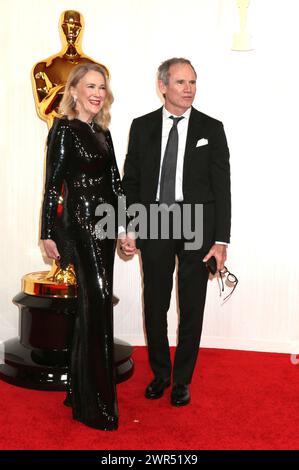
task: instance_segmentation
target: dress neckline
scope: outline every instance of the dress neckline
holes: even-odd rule
[[[94,121],[91,121],[91,123],[87,122],[86,123],[90,128],[93,133],[95,133],[95,129],[94,128],[95,124]]]
[[[84,125],[88,126],[92,133],[96,133],[96,125],[95,121],[91,121],[91,123],[90,123],[86,121],[82,121],[82,120],[78,118],[74,118],[74,120],[78,121],[78,122],[83,124]]]

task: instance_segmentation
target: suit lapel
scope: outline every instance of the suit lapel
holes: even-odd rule
[[[196,147],[197,142],[203,135],[202,117],[200,113],[192,107],[190,115],[188,128],[187,135],[185,152],[184,159],[184,167],[188,163],[190,156],[191,151]]]
[[[204,137],[203,119],[201,113],[192,107],[189,120],[187,135],[185,151],[184,157],[183,172],[183,192],[185,197],[186,182],[188,181],[188,174],[190,170],[192,158],[191,159],[192,150],[196,148],[197,141],[202,137]]]

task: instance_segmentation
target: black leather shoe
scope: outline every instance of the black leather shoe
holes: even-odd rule
[[[170,386],[170,379],[165,379],[155,378],[147,387],[145,391],[145,397],[148,399],[156,399],[161,398],[163,394],[165,389],[166,388]]]
[[[186,405],[190,403],[191,395],[190,397],[189,385],[185,384],[174,383],[173,386],[171,394],[171,404],[174,406],[182,406]]]

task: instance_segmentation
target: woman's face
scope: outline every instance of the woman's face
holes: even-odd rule
[[[75,98],[76,104],[76,109],[78,112],[78,118],[83,121],[88,122],[92,120],[95,115],[97,115],[103,106],[106,96],[106,84],[104,76],[100,73],[96,71],[91,70],[86,73],[78,83],[76,86],[71,88],[71,95]]]

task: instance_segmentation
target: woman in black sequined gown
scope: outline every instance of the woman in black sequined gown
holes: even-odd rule
[[[104,430],[118,429],[118,413],[114,369],[113,346],[112,289],[115,239],[98,238],[95,226],[99,219],[95,214],[97,206],[102,203],[109,204],[116,209],[118,197],[123,195],[110,133],[107,127],[110,118],[109,109],[113,100],[105,70],[96,64],[83,64],[74,68],[67,82],[61,107],[66,117],[56,120],[49,134],[47,154],[46,179],[42,215],[42,225],[41,236],[48,257],[60,260],[63,269],[71,260],[74,264],[78,287],[78,306],[71,348],[69,392],[67,399],[72,408],[74,418],[89,426]],[[63,214],[58,218],[57,205],[62,186],[64,191]]]

